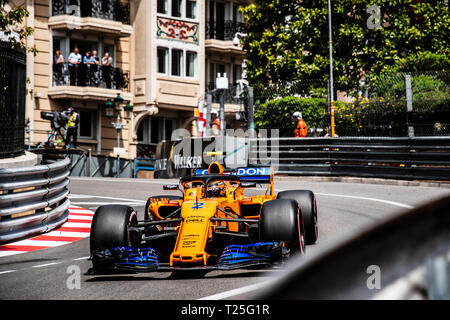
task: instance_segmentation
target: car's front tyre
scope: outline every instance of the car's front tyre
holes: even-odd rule
[[[261,209],[260,224],[260,237],[261,241],[274,242],[285,242],[287,247],[294,253],[299,253],[303,254],[305,251],[305,234],[302,213],[298,205],[297,201],[290,199],[278,199],[264,202]]]
[[[301,209],[304,221],[305,227],[305,232],[306,244],[310,245],[316,243],[318,238],[318,222],[317,205],[315,196],[313,192],[309,190],[287,190],[287,191],[278,192],[277,199],[292,199],[297,201]]]
[[[99,207],[95,212],[91,226],[90,239],[90,250],[91,254],[96,251],[113,247],[131,245],[135,245],[138,239],[133,239],[128,229],[137,224],[137,216],[136,212],[132,207],[124,205],[105,205]]]

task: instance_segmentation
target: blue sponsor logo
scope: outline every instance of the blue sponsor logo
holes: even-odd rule
[[[204,205],[204,203],[202,202],[198,202],[194,204],[191,208],[192,209],[203,209]]]
[[[240,176],[270,176],[271,172],[271,171],[270,167],[263,167],[261,168],[239,168],[238,167],[237,172],[225,172],[224,175],[228,174]],[[208,169],[199,169],[195,170],[195,175],[207,175],[208,173]]]
[[[271,171],[269,167],[264,167],[260,168],[239,168],[236,174],[239,176],[257,176],[270,175]]]
[[[208,169],[196,169],[195,171],[195,175],[207,175],[208,173]]]

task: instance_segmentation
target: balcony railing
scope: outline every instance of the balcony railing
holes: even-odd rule
[[[69,66],[67,62],[62,64],[53,64],[53,73],[52,78],[53,82],[53,86],[73,86],[94,87],[110,89],[116,89],[124,91],[129,91],[129,76],[128,72],[123,72],[122,69],[108,66],[87,66],[81,63],[78,68]]]
[[[206,38],[209,39],[223,40],[228,41],[232,40],[237,32],[244,33],[246,32],[247,25],[245,23],[233,21],[234,20],[219,21],[213,20],[209,20],[206,25]]]
[[[104,19],[121,22],[125,24],[130,24],[130,8],[129,3],[124,4],[123,1],[117,0],[52,0],[52,16],[63,15],[70,15],[80,17],[90,17]]]

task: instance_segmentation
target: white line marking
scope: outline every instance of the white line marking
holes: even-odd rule
[[[398,202],[381,199],[366,197],[357,196],[343,195],[336,194],[320,193],[314,193],[317,195],[329,196],[334,197],[350,198],[364,200],[379,202],[389,204],[395,206],[411,209],[413,208],[413,206],[406,204]]]
[[[69,209],[71,215],[72,213],[75,214],[81,214],[79,213],[85,214],[89,214],[93,216],[94,214],[94,212],[90,210],[86,209],[85,210],[77,209]]]
[[[78,232],[60,231],[52,231],[48,233],[43,234],[46,235],[50,236],[69,237],[80,237],[82,238],[87,237],[91,234],[88,232]]]
[[[379,202],[396,206],[409,209],[415,208],[413,206],[403,203],[387,200],[374,198],[358,196],[349,195],[333,194],[326,193],[314,192],[315,195],[329,196],[334,197],[351,198],[355,199],[371,201]],[[274,191],[278,192],[290,190],[291,189],[285,189],[287,190],[281,189],[274,189]],[[262,190],[267,190],[264,188],[257,188],[255,189]]]
[[[91,224],[90,220],[89,222],[83,223],[67,222],[62,226],[65,227],[75,227],[79,228],[77,227],[86,228],[90,228]]]
[[[85,260],[89,259],[91,257],[89,256],[85,257],[84,257],[72,259],[72,261]]]
[[[24,240],[16,242],[15,242],[10,245],[27,246],[35,246],[42,247],[40,246],[47,247],[54,247],[67,244],[72,242],[60,241],[55,241],[37,240]]]
[[[136,202],[138,201],[132,202],[128,202],[124,203],[123,201],[119,202],[74,202],[75,204],[84,205],[110,205],[108,204],[114,205],[118,204],[119,205],[123,204],[130,205],[142,205],[146,202]]]
[[[32,266],[32,268],[39,268],[49,266],[60,264],[62,262],[52,262],[54,263],[49,263],[40,265]]]
[[[69,219],[73,219],[82,220],[92,221],[93,217],[94,216],[81,216],[75,215],[71,215],[70,214]]]
[[[0,274],[3,274],[15,272],[17,270],[8,270],[4,271],[0,271]]]
[[[134,199],[124,198],[113,197],[107,196],[92,195],[88,195],[74,194],[76,196],[81,196],[89,198],[99,198],[103,199],[120,200],[124,201],[133,202],[145,203],[146,201]]]
[[[71,199],[80,199],[89,198],[93,196],[84,195],[70,194],[69,194],[68,198]]]
[[[238,295],[257,290],[267,286],[271,283],[273,282],[273,280],[270,280],[263,282],[243,287],[227,291],[209,296],[198,299],[199,300],[219,300]]]
[[[154,180],[144,179],[122,178],[119,179],[115,178],[110,178],[88,177],[72,177],[71,175],[70,179],[77,180],[87,180],[91,182],[93,181],[120,182],[130,183],[137,184],[135,183],[152,184],[161,184],[174,183],[178,183],[180,179],[162,179]]]

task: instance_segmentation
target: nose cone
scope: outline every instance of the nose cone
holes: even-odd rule
[[[211,225],[210,218],[215,216],[217,201],[187,201],[183,203],[182,208],[181,215],[184,220],[180,225],[180,229],[174,251],[171,255],[170,260],[170,266],[191,265],[199,265],[206,266],[209,255],[205,251],[206,242],[210,234]]]

